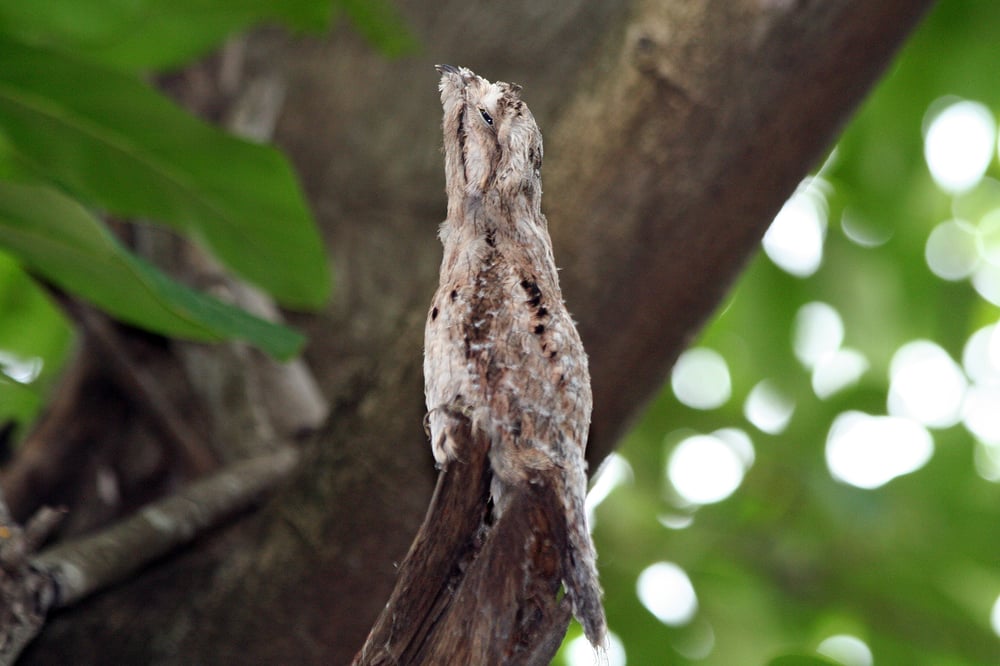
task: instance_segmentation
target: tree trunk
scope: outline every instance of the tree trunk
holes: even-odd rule
[[[823,153],[928,6],[931,0],[636,0],[631,3],[515,0],[506,3],[398,2],[425,53],[398,61],[386,61],[343,27],[326,40],[295,38],[275,31],[255,35],[248,44],[247,81],[274,76],[284,81],[288,94],[275,138],[292,156],[326,235],[337,281],[332,306],[319,316],[293,318],[312,337],[306,358],[333,407],[329,422],[305,447],[302,471],[266,508],[110,592],[57,615],[24,657],[24,663],[286,663],[345,664],[352,659],[391,592],[397,570],[430,499],[435,471],[422,427],[421,335],[441,256],[435,231],[445,212],[435,61],[468,66],[488,78],[519,82],[545,136],[544,199],[566,296],[591,359],[596,404],[588,458],[595,467],[664,379],[672,361],[722,299],[782,203]],[[224,97],[219,91],[187,90],[210,107]]]

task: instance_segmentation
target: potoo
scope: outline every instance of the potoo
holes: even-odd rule
[[[541,211],[542,136],[516,84],[489,81],[464,68],[439,64],[448,206],[447,217],[439,232],[444,248],[439,284],[426,322],[424,371],[428,423],[434,457],[444,467],[460,452],[453,436],[457,420],[466,419],[489,440],[494,516],[503,515],[505,493],[522,484],[547,484],[562,499],[558,524],[565,524],[567,547],[562,555],[563,586],[591,644],[602,644],[606,630],[592,542],[587,529],[584,505],[587,481],[584,455],[592,405],[587,359],[577,330],[563,302],[546,221]]]

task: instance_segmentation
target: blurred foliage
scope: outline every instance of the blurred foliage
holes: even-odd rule
[[[75,201],[44,185],[17,184],[0,181],[0,244],[14,252],[41,277],[94,303],[124,321],[176,336],[199,340],[216,340],[226,337],[251,341],[280,357],[292,356],[302,344],[302,337],[293,331],[264,322],[235,307],[205,296],[174,281],[143,260],[124,249],[111,233]]]
[[[40,2],[1,0],[0,5],[0,34],[37,45],[79,54],[88,60],[128,71],[162,70],[175,68],[210,51],[227,37],[260,23],[279,22],[291,29],[315,32],[326,30],[338,13],[345,13],[356,29],[387,56],[401,55],[414,49],[417,43],[395,10],[391,0],[185,0],[47,0]]]
[[[946,282],[929,271],[923,252],[931,228],[952,216],[953,198],[936,187],[924,161],[922,127],[928,107],[946,94],[976,100],[1000,115],[1000,85],[995,73],[1000,4],[990,0],[945,0],[936,7],[845,131],[821,176],[831,185],[823,263],[818,271],[804,280],[783,272],[761,252],[696,343],[722,354],[732,377],[732,395],[720,409],[697,410],[681,405],[668,384],[619,450],[631,467],[632,479],[615,489],[596,512],[596,535],[610,627],[624,645],[628,664],[832,664],[815,651],[823,639],[840,633],[858,637],[870,647],[874,664],[940,665],[1000,664],[1000,640],[990,627],[990,612],[1000,593],[1000,485],[983,479],[974,468],[975,438],[962,425],[932,430],[934,455],[924,467],[874,490],[863,490],[832,479],[823,455],[828,432],[836,415],[850,409],[885,415],[890,358],[903,343],[920,338],[932,339],[960,362],[965,341],[978,328],[998,321],[1000,309],[981,298],[967,281]],[[755,460],[736,492],[721,502],[694,509],[679,503],[664,470],[673,446],[686,434],[710,433],[721,428],[741,428],[753,440]],[[812,300],[832,304],[844,319],[845,344],[863,352],[871,364],[858,383],[822,401],[814,395],[809,374],[792,353],[792,329],[797,309]],[[641,604],[635,590],[639,572],[659,561],[677,562],[688,573],[698,597],[695,618],[680,627],[663,624]],[[796,402],[789,426],[779,436],[760,432],[744,417],[744,402],[752,386],[768,378]],[[867,248],[850,240],[840,223],[845,214],[887,241]],[[688,527],[668,529],[660,519],[692,516]],[[1000,177],[996,151],[986,176]]]
[[[134,76],[48,50],[0,39],[0,58],[6,65],[0,73],[0,126],[7,137],[12,178],[50,181],[84,201],[123,216],[148,217],[198,239],[229,266],[291,307],[319,307],[329,291],[324,251],[317,230],[287,162],[276,150],[235,138],[194,118]]]
[[[242,339],[283,360],[296,354],[305,340],[295,330],[263,320],[182,285],[134,255],[118,241],[101,219],[102,212],[168,226],[197,242],[241,276],[266,290],[286,307],[321,308],[331,289],[323,243],[291,168],[277,150],[236,138],[186,113],[144,80],[148,74],[177,67],[215,47],[228,37],[257,23],[276,21],[296,30],[324,31],[338,13],[345,13],[371,43],[390,56],[414,48],[414,42],[388,0],[360,3],[349,0],[169,0],[54,0],[43,2],[0,0],[0,161],[0,425],[28,422],[36,412],[71,343],[70,327],[30,276],[41,278],[91,302],[125,322],[167,335],[199,340]]]

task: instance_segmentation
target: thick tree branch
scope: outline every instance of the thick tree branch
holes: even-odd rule
[[[592,359],[595,413],[588,457],[594,462],[604,458],[641,406],[659,389],[674,359],[714,310],[756,249],[767,226],[809,168],[819,161],[850,114],[886,68],[908,33],[933,3],[929,0],[771,2],[718,0],[669,2],[647,0],[635,3],[634,11],[548,136],[547,153],[557,156],[546,169],[546,198],[558,257],[563,257],[567,300],[579,318],[582,337]]]

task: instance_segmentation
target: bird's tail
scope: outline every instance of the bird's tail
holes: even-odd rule
[[[564,556],[564,585],[572,603],[573,613],[582,626],[589,642],[597,648],[603,647],[606,641],[606,620],[601,600],[602,593],[597,574],[595,549],[587,525],[585,506],[586,476],[582,469],[571,471],[566,480],[568,487],[563,495],[566,514],[568,547]]]

